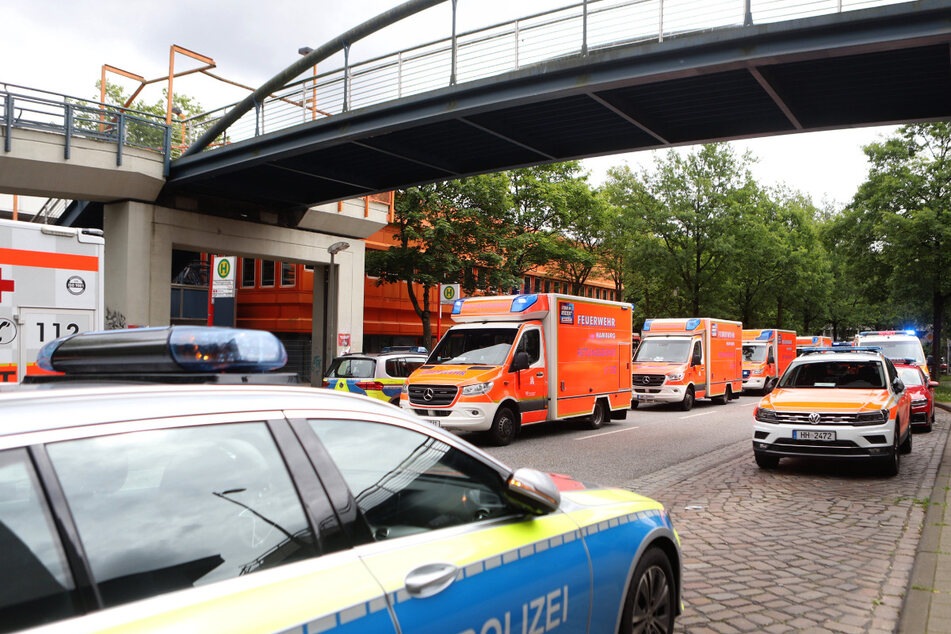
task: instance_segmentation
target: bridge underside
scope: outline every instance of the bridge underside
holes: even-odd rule
[[[562,59],[497,77],[308,123],[172,162],[171,176],[162,195],[166,199],[188,198],[197,206],[291,211],[322,203],[429,182],[535,164],[630,151],[770,135],[894,123],[951,119],[951,9],[946,2],[922,2],[789,22],[716,31],[653,43],[591,52],[587,56]]]

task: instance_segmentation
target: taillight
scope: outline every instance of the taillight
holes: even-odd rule
[[[376,381],[371,381],[369,382],[359,382],[355,383],[355,386],[360,389],[367,390],[374,390],[383,391],[383,383]]]
[[[330,383],[329,380],[325,379],[323,379],[322,384],[323,387],[328,388],[330,387]]]

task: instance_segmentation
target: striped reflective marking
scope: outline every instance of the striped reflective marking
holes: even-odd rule
[[[330,631],[355,622],[369,615],[375,614],[387,609],[387,602],[385,596],[381,595],[369,601],[351,606],[334,613],[326,615],[302,625],[280,631],[280,634],[316,634]]]

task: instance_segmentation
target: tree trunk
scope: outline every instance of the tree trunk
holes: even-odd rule
[[[421,306],[414,290],[412,281],[406,280],[408,295],[415,312],[421,320],[423,332],[423,345],[428,350],[432,350],[432,342],[431,319],[429,308],[430,303],[429,298],[431,287],[424,285],[423,296],[424,304]]]
[[[782,329],[783,317],[783,299],[780,295],[777,302],[777,316],[776,321],[775,328]]]
[[[944,306],[945,296],[937,292],[933,292],[933,300],[932,353],[932,363],[930,369],[932,380],[939,380],[940,376],[940,361],[943,351],[942,345],[944,317]]]

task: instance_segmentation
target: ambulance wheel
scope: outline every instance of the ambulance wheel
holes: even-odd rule
[[[912,431],[909,425],[906,435],[906,439],[901,443],[900,448],[900,452],[903,454],[908,454],[912,452]]]
[[[504,407],[498,410],[488,433],[492,442],[498,446],[505,446],[510,444],[514,439],[516,432],[516,421],[511,409]]]
[[[886,477],[892,477],[897,476],[900,470],[900,454],[901,456],[899,437],[899,431],[900,427],[896,418],[894,440],[893,445],[889,449],[885,457],[879,459],[879,470],[882,475]]]
[[[685,392],[684,397],[680,404],[680,408],[684,411],[689,411],[692,407],[694,403],[694,390],[692,386],[688,386]]]
[[[669,634],[674,631],[674,621],[676,613],[676,583],[669,557],[659,548],[651,546],[643,555],[638,563],[632,576],[624,604],[619,632],[623,634],[646,632]]]
[[[606,407],[603,401],[597,401],[591,416],[587,418],[586,423],[587,427],[591,429],[600,429],[605,423],[608,417],[606,413]]]
[[[401,397],[397,396],[390,399],[389,403],[397,407],[400,407],[400,398]]]
[[[638,405],[639,405],[639,401],[635,399],[633,399],[630,406],[630,409],[637,409]]]
[[[723,405],[728,403],[732,398],[732,390],[728,384],[726,387],[726,392],[722,395],[711,398],[713,402],[719,405]]]

